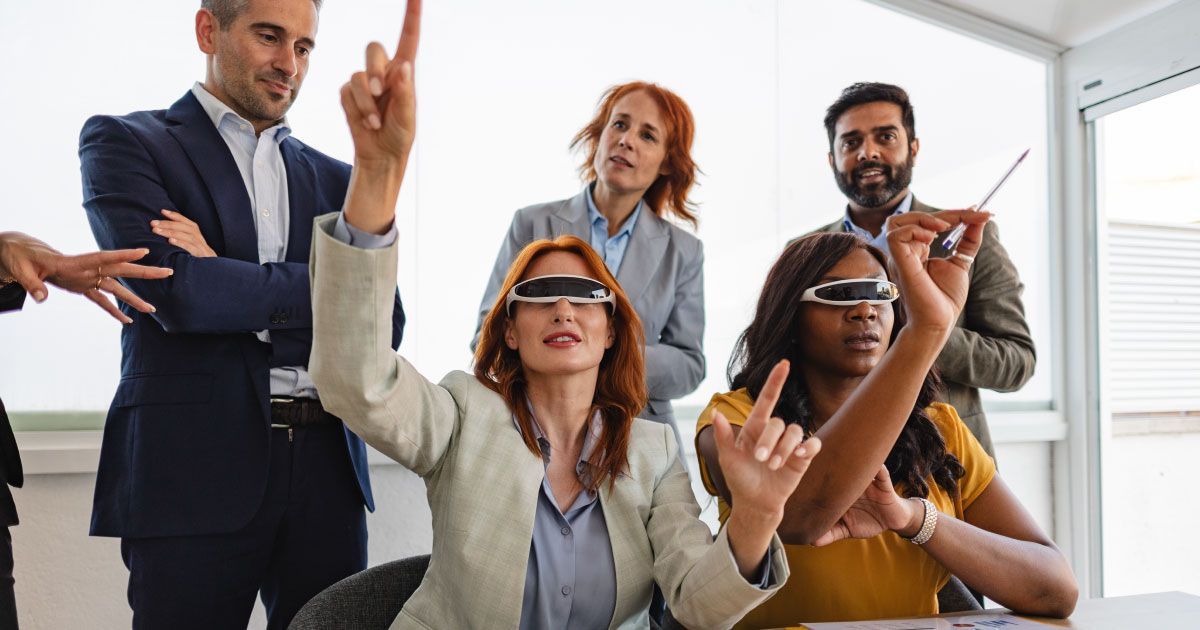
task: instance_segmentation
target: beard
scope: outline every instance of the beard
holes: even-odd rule
[[[256,72],[244,65],[240,59],[233,57],[223,64],[222,73],[225,77],[223,87],[232,101],[231,107],[240,115],[252,122],[263,121],[275,121],[283,118],[294,102],[299,93],[299,80],[293,79],[277,71]],[[258,82],[262,79],[279,82],[292,88],[287,97],[263,90]]]
[[[894,168],[883,162],[869,161],[861,163],[848,173],[838,171],[836,165],[832,167],[836,183],[843,194],[854,203],[863,208],[877,208],[883,206],[909,187],[912,178],[913,158],[911,151],[904,162]],[[864,185],[859,183],[859,174],[863,171],[872,168],[880,169],[885,180],[877,184]]]

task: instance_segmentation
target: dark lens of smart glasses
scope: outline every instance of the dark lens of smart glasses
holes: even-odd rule
[[[898,289],[889,282],[864,281],[862,282],[849,282],[821,288],[815,291],[815,295],[822,299],[840,302],[856,302],[880,300],[892,300],[898,297]]]
[[[608,293],[608,289],[601,283],[593,280],[582,278],[552,277],[545,277],[531,280],[516,286],[516,294],[520,297],[530,298],[559,297],[593,299],[604,298]]]

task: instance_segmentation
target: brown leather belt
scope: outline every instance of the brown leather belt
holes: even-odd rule
[[[270,400],[271,414],[271,424],[273,428],[304,427],[335,424],[341,421],[324,410],[319,400],[307,398],[277,397],[273,396]]]

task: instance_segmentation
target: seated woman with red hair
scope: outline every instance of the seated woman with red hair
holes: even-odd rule
[[[728,426],[722,426],[721,461],[738,505],[715,540],[703,522],[670,428],[634,417],[647,403],[642,328],[632,303],[588,243],[569,236],[524,246],[509,269],[483,323],[474,373],[452,372],[435,385],[389,348],[387,325],[396,278],[397,244],[370,250],[353,245],[356,232],[395,236],[394,212],[415,129],[412,73],[419,3],[411,0],[397,57],[389,61],[379,44],[369,46],[367,72],[356,73],[341,93],[355,146],[354,170],[343,210],[349,234],[335,235],[333,215],[318,219],[311,264],[315,339],[309,368],[326,407],[373,446],[423,477],[432,513],[434,540],[428,572],[391,627],[396,628],[559,628],[646,627],[653,584],[660,584],[677,619],[696,628],[727,627],[772,594],[789,573],[774,531],[786,500],[820,446],[768,416],[752,418],[736,443]],[[377,80],[384,88],[374,95],[368,85]]]

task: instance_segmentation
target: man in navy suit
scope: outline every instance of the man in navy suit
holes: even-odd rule
[[[173,268],[174,276],[158,283],[127,282],[158,309],[150,315],[129,312],[134,321],[123,330],[121,378],[106,421],[90,533],[122,537],[122,556],[130,572],[128,594],[136,628],[244,628],[259,592],[272,628],[284,628],[307,599],[334,582],[366,567],[365,509],[373,509],[364,443],[324,410],[307,371],[312,322],[307,264],[314,216],[341,209],[351,168],[295,140],[285,116],[302,84],[316,37],[320,0],[204,0],[196,18],[197,43],[207,57],[207,77],[168,109],[88,119],[79,139],[84,203],[94,234],[103,248],[148,247],[145,263]],[[404,317],[397,293],[393,321],[393,348],[399,345]],[[370,240],[339,222],[352,241]]]

